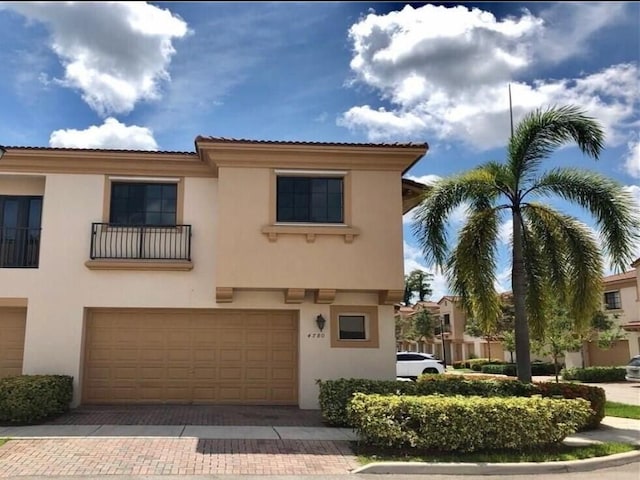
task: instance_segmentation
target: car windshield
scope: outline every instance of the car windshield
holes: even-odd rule
[[[640,367],[640,357],[634,357],[636,358],[632,358],[628,364],[628,366]]]

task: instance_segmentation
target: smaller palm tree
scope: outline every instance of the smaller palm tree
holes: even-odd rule
[[[490,162],[458,175],[443,179],[426,191],[415,215],[414,232],[422,246],[426,260],[446,272],[452,290],[463,299],[464,307],[472,317],[488,322],[500,317],[500,306],[495,288],[498,227],[508,214],[512,221],[512,283],[515,323],[516,357],[519,380],[531,381],[529,342],[529,329],[540,337],[555,296],[560,298],[579,328],[587,324],[601,302],[601,281],[603,270],[603,253],[609,256],[615,268],[622,270],[633,261],[633,244],[639,238],[640,218],[632,197],[617,182],[595,172],[573,168],[557,168],[540,173],[541,165],[555,150],[568,143],[575,143],[583,154],[598,160],[603,147],[604,134],[599,124],[574,105],[531,112],[519,123],[508,144],[508,157],[506,163]],[[540,199],[556,196],[579,205],[592,214],[600,233],[599,237],[586,225],[574,217],[560,212]],[[447,219],[457,206],[468,204],[468,217],[455,246],[450,249],[447,234]]]

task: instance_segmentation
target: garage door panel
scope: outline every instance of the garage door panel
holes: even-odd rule
[[[26,308],[0,307],[0,378],[22,374],[26,320]]]
[[[84,403],[142,403],[175,402],[179,403],[284,404],[297,404],[297,317],[295,312],[247,311],[193,311],[187,310],[166,312],[148,311],[113,310],[89,312],[85,345],[85,373],[83,399]]]

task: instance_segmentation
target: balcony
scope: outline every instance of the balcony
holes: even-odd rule
[[[442,326],[436,326],[435,329],[435,333],[434,331],[435,336],[440,336],[443,331],[445,335],[451,333],[451,325],[449,324],[445,324]]]
[[[39,252],[41,227],[2,227],[0,230],[0,268],[37,268],[39,261]]]
[[[86,263],[89,268],[96,269],[140,269],[144,270],[153,269],[188,270],[192,269],[191,260],[191,225],[154,226],[144,225],[116,225],[105,223],[92,223],[91,234],[90,261]]]

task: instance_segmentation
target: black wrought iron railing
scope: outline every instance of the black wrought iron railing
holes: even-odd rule
[[[153,260],[191,260],[191,225],[159,226],[135,225],[116,225],[105,223],[92,223],[90,259],[130,259]]]
[[[41,231],[41,227],[0,227],[0,268],[37,268],[39,261],[40,235]]]
[[[444,325],[435,327],[435,335],[441,335],[442,332],[447,333],[451,333],[451,326],[450,324],[446,324]]]

